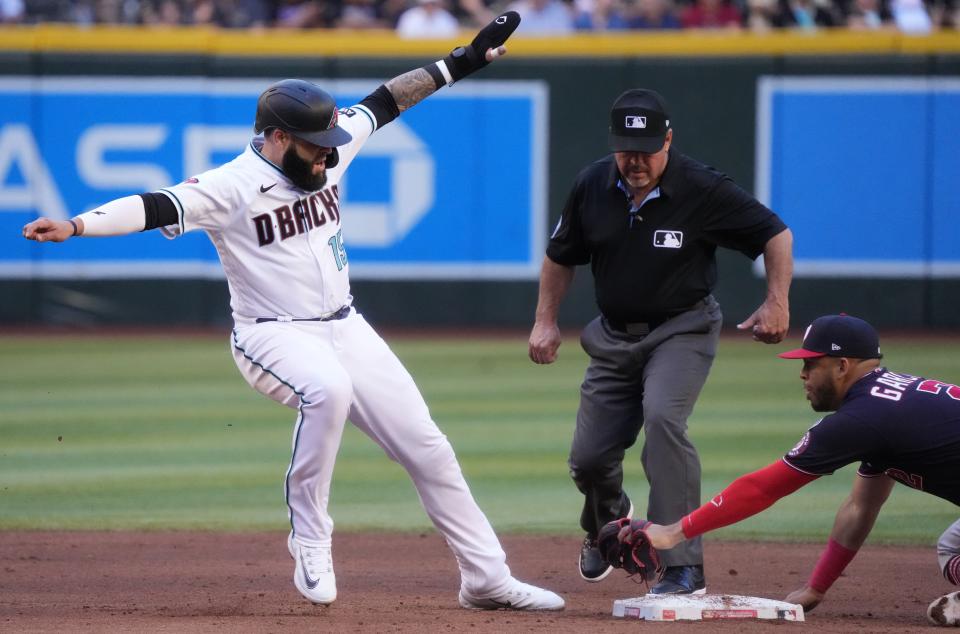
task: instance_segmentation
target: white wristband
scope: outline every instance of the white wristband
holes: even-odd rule
[[[436,62],[436,66],[442,75],[448,86],[452,85],[454,81],[444,60],[441,59]]]
[[[88,212],[75,216],[82,220],[84,225],[83,236],[111,236],[122,235],[142,231],[145,226],[145,210],[143,201],[140,197],[135,195],[114,200]]]

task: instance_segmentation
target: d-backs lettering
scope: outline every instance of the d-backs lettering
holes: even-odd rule
[[[260,248],[273,243],[278,235],[281,241],[324,225],[329,220],[338,224],[340,222],[338,186],[335,184],[296,201],[292,206],[284,205],[252,218]]]

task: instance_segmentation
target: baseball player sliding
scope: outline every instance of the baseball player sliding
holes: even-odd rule
[[[617,520],[604,529],[611,558],[623,562],[636,561],[618,548],[617,540],[649,562],[649,546],[666,550],[685,540],[750,517],[803,486],[846,465],[861,462],[850,494],[838,511],[830,538],[806,585],[785,598],[809,610],[815,608],[864,543],[896,481],[960,505],[960,386],[882,368],[878,334],[866,321],[847,315],[831,315],[818,318],[807,328],[801,348],[779,354],[783,358],[804,360],[800,375],[808,399],[816,412],[835,412],[819,420],[783,458],[758,471],[740,477],[709,502],[668,527],[630,519]],[[943,532],[937,543],[938,564],[945,581],[960,586],[960,519]],[[960,592],[951,592],[931,602],[927,612],[930,621],[938,625],[960,626]]]
[[[233,161],[168,188],[116,200],[63,222],[43,217],[24,226],[23,237],[41,242],[61,242],[74,237],[112,236],[158,228],[171,238],[193,230],[205,230],[217,249],[230,290],[234,326],[231,342],[234,359],[247,382],[257,391],[296,410],[292,457],[284,484],[291,528],[287,546],[295,562],[294,585],[308,600],[321,605],[334,602],[337,592],[331,554],[333,523],[327,509],[334,463],[347,417],[408,471],[428,515],[454,552],[461,571],[460,606],[477,609],[562,610],[565,602],[557,594],[513,579],[497,536],[472,496],[449,441],[436,426],[414,381],[387,345],[352,306],[338,185],[345,171],[370,135],[434,92],[479,70],[506,51],[502,46],[520,22],[519,14],[507,11],[481,30],[469,46],[459,47],[443,59],[390,80],[350,108],[338,110],[332,96],[309,82],[288,79],[269,86],[259,98],[254,128],[259,135]]]

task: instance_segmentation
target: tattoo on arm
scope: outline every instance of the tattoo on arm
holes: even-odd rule
[[[403,74],[389,81],[385,85],[394,98],[401,113],[412,107],[436,91],[436,82],[422,67]]]

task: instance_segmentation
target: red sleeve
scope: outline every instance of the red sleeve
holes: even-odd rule
[[[718,528],[732,524],[756,514],[772,505],[781,498],[787,496],[820,476],[804,473],[787,465],[783,460],[779,460],[763,468],[738,478],[710,501],[683,518],[682,527],[684,535],[689,539]]]

